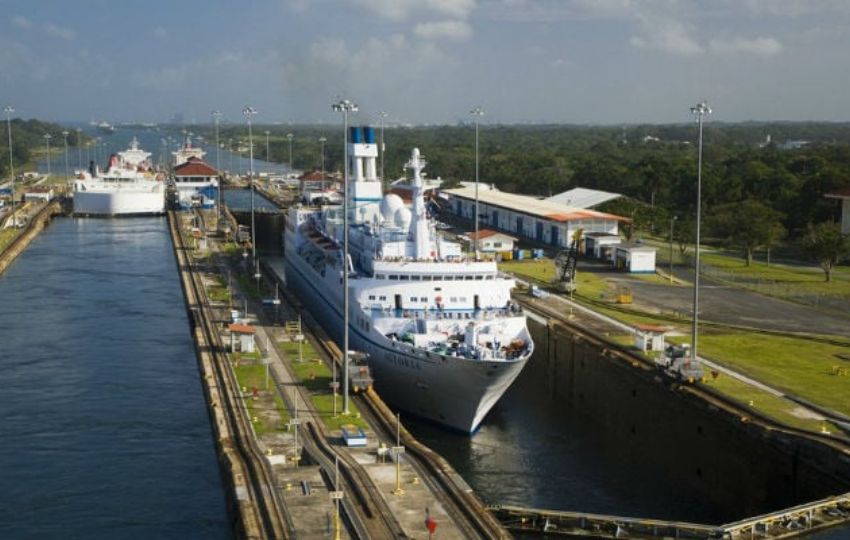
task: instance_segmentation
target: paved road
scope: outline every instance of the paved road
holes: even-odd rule
[[[703,278],[700,285],[700,318],[708,321],[791,332],[805,332],[836,335],[847,337],[850,333],[850,306],[847,306],[847,317],[823,312],[811,307],[761,295],[747,290],[719,284]],[[669,314],[677,312],[690,316],[693,304],[693,288],[691,283],[675,286],[657,283],[595,265],[582,264],[578,270],[597,272],[613,282],[631,287],[636,305]]]

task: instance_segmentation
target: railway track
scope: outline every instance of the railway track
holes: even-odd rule
[[[212,314],[207,302],[205,289],[199,275],[192,269],[180,231],[180,216],[173,212],[169,212],[169,222],[177,260],[181,272],[183,287],[199,354],[208,358],[209,366],[203,358],[205,368],[211,370],[207,373],[211,404],[214,410],[213,416],[217,421],[220,450],[233,481],[239,520],[237,532],[241,537],[262,539],[271,538],[289,539],[294,537],[292,523],[287,519],[272,470],[255,440],[252,427],[244,411],[240,396],[234,395],[238,385],[223,352],[218,333],[214,327]]]

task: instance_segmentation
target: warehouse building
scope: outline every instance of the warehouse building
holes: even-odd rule
[[[499,191],[487,185],[481,184],[478,189],[479,213],[479,227],[505,231],[518,237],[532,240],[539,243],[561,248],[569,245],[576,230],[582,229],[585,236],[592,234],[601,234],[605,236],[618,236],[620,222],[628,222],[626,218],[602,212],[565,205],[559,202]],[[450,212],[465,219],[474,220],[475,210],[475,187],[466,186],[460,188],[443,190],[442,195],[447,201],[447,207]]]

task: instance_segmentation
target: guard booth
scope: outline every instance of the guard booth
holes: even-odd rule
[[[641,352],[656,351],[663,351],[665,347],[665,338],[666,332],[670,331],[670,327],[648,324],[635,324],[635,345]]]

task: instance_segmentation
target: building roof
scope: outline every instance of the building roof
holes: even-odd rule
[[[665,333],[671,331],[672,329],[671,327],[667,326],[651,324],[638,323],[633,325],[636,329],[643,332],[660,333]]]
[[[608,201],[619,198],[623,195],[602,191],[578,187],[550,197],[545,200],[577,208],[586,209],[592,208]]]
[[[844,199],[850,199],[850,187],[839,189],[830,193],[825,194],[825,197],[831,198]]]
[[[487,229],[479,229],[477,236],[475,232],[470,232],[465,235],[471,240],[481,239],[493,237],[496,237],[508,239],[515,241],[517,240],[517,238],[500,232]]]
[[[573,207],[551,201],[538,199],[533,197],[500,191],[486,190],[479,190],[478,198],[481,203],[503,208],[511,211],[523,213],[537,217],[547,218],[553,221],[562,222],[589,219],[603,219],[629,222],[628,218],[606,213]],[[475,188],[464,187],[455,189],[444,190],[447,194],[469,200],[475,200]]]
[[[214,168],[197,158],[193,157],[187,161],[175,167],[174,172],[175,176],[218,176],[219,172]]]
[[[227,327],[232,333],[247,334],[255,334],[257,329],[253,326],[244,324],[236,323],[232,323]]]

